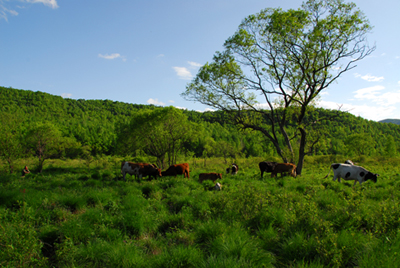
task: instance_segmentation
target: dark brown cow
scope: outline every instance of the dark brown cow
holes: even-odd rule
[[[211,180],[215,183],[216,180],[218,179],[222,179],[222,174],[220,173],[203,173],[199,174],[199,182],[201,183],[206,180]]]
[[[281,173],[281,178],[283,175],[283,173],[289,173],[292,177],[296,177],[296,165],[289,163],[278,163],[274,168],[271,174],[271,177],[277,176],[278,173]]]
[[[157,178],[157,176],[161,177],[162,176],[161,171],[158,167],[153,164],[143,163],[136,163],[125,161],[121,163],[121,172],[123,175],[123,179],[125,180],[126,173],[130,174],[131,175],[139,176],[139,178],[145,177],[149,176],[149,179],[152,179],[152,177]]]
[[[269,173],[271,173],[276,165],[279,163],[275,162],[272,162],[264,161],[259,163],[259,168],[261,172],[261,178],[263,178],[263,174],[264,172]]]
[[[161,172],[162,174],[162,176],[175,176],[184,174],[184,178],[190,178],[189,171],[189,164],[187,163],[183,163],[181,164],[172,165],[165,171]]]

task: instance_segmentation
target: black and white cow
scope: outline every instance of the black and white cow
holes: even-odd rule
[[[376,183],[378,175],[379,174],[374,174],[362,167],[350,164],[345,164],[335,163],[331,165],[332,170],[333,168],[334,174],[333,181],[336,181],[337,178],[340,183],[342,178],[345,180],[354,180],[354,182],[353,187],[358,181],[360,185],[365,181],[370,180],[371,180]],[[328,174],[323,178],[327,178],[329,176],[331,169]]]
[[[226,169],[226,173],[229,174],[236,175],[239,169],[237,164],[233,163],[231,167],[229,167]]]

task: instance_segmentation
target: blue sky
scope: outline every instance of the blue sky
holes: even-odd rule
[[[223,50],[223,42],[235,32],[242,19],[267,7],[287,9],[300,7],[302,0],[282,0],[278,1],[260,0],[79,0],[0,0],[0,86],[43,92],[75,99],[105,99],[130,103],[164,105],[203,111],[209,107],[184,100],[180,95],[202,65],[211,61],[215,52]],[[341,109],[370,120],[380,120],[388,118],[400,118],[400,0],[355,0],[356,4],[367,16],[374,28],[368,39],[370,45],[376,45],[376,50],[368,57],[358,63],[356,68],[342,75],[338,82],[323,92],[318,106],[333,109]]]

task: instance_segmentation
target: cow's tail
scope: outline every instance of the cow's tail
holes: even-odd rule
[[[329,175],[332,169],[332,167],[331,165],[328,173],[323,179],[326,179]]]

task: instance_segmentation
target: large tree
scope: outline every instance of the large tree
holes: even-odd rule
[[[213,61],[202,66],[194,80],[189,84],[182,95],[185,99],[195,101],[229,113],[233,121],[242,128],[260,131],[271,141],[284,162],[297,162],[297,173],[301,174],[304,158],[308,151],[307,144],[313,146],[315,142],[307,141],[307,132],[312,130],[312,122],[306,120],[309,107],[315,103],[320,93],[328,87],[344,73],[355,67],[357,62],[373,52],[376,47],[369,47],[366,38],[371,29],[368,21],[361,11],[357,9],[354,3],[345,3],[341,0],[309,0],[296,10],[287,10],[267,8],[258,13],[245,18],[234,35],[225,41],[225,51],[214,54]]]

